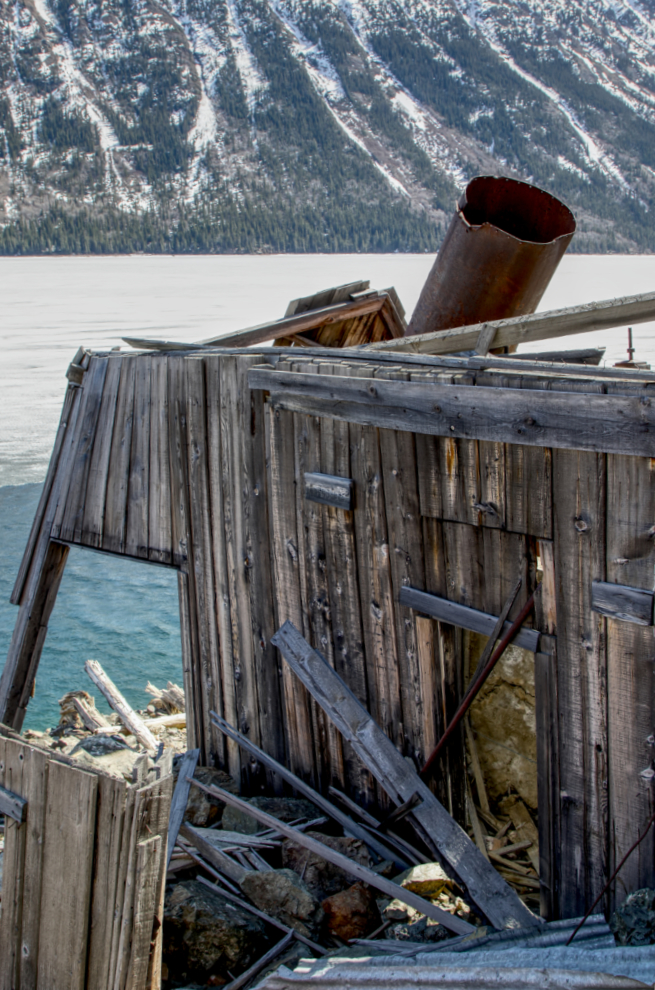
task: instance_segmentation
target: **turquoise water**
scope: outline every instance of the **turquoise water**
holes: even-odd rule
[[[181,684],[182,675],[176,574],[171,569],[115,558],[81,549],[71,549],[39,666],[35,695],[28,708],[25,727],[40,729],[57,724],[59,716],[58,700],[69,690],[83,689],[94,695],[101,711],[110,710],[83,670],[88,658],[97,659],[134,707],[143,708],[149,699],[144,690],[148,679],[159,686],[169,679]],[[0,571],[0,657],[6,656],[18,609],[8,602],[38,502],[41,486],[37,484],[0,487],[0,531],[3,535],[3,562]]]

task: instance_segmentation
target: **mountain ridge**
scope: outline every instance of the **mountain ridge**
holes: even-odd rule
[[[0,252],[5,253],[140,251],[435,251],[463,186],[475,174],[504,174],[536,183],[562,198],[577,214],[579,229],[571,249],[583,251],[652,252],[654,245],[651,214],[655,200],[655,0],[547,0],[535,7],[519,0],[407,0],[110,0],[17,0],[4,3],[0,15]]]

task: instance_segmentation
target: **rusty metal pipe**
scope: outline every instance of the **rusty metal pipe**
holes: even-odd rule
[[[457,210],[426,282],[405,335],[414,335],[530,313],[534,312],[576,229],[575,219],[568,207],[548,193],[530,184],[507,178],[480,176],[470,181],[458,203]]]

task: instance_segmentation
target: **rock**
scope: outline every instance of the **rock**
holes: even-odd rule
[[[221,820],[226,805],[221,800],[210,795],[196,787],[191,786],[184,821],[198,827],[207,827]],[[218,786],[231,793],[238,794],[238,789],[232,777],[222,770],[210,767],[196,767],[193,778],[208,786]],[[182,753],[173,759],[173,778],[177,779]]]
[[[236,976],[245,970],[270,947],[264,924],[254,916],[229,902],[197,881],[191,880],[176,884],[166,897],[164,916],[163,951],[169,975],[172,980],[198,981],[206,985],[211,975],[230,980],[228,969]]]
[[[395,877],[395,882],[404,888],[425,898],[435,898],[445,890],[454,890],[457,885],[446,873],[439,863],[433,862],[412,867]]]
[[[451,934],[446,928],[435,921],[425,916],[419,916],[417,920],[409,923],[397,922],[384,931],[384,937],[388,939],[405,940],[416,942],[438,942],[450,938]]]
[[[317,854],[309,851],[291,839],[285,839],[282,844],[282,866],[291,869],[301,876],[308,888],[319,902],[332,895],[346,889],[356,883],[356,878],[336,866],[329,863]],[[363,866],[369,866],[369,853],[364,843],[360,840],[348,837],[338,837],[328,836],[318,833],[308,832],[307,834]]]
[[[280,797],[254,797],[247,799],[248,803],[284,822],[292,822],[302,818],[311,820],[320,817],[320,811],[310,802],[304,799]],[[253,818],[243,811],[229,807],[224,811],[223,826],[226,830],[240,832],[246,834],[254,834],[262,829],[262,825]]]
[[[655,890],[648,888],[643,888],[630,894],[612,916],[610,926],[618,945],[624,945],[641,946],[655,944]]]
[[[136,749],[132,749],[120,736],[95,736],[91,735],[78,742],[68,754],[80,764],[107,773],[112,776],[131,780],[134,765],[139,753]]]
[[[328,930],[333,934],[346,941],[357,938],[364,938],[380,927],[380,916],[378,910],[374,891],[362,883],[358,882],[346,890],[333,895],[322,902],[323,909]]]
[[[313,937],[322,919],[322,913],[318,903],[300,877],[290,869],[281,869],[262,872],[248,872],[240,885],[247,897],[261,910],[273,916],[306,937]]]

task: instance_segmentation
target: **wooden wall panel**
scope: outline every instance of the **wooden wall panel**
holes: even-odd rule
[[[655,798],[651,776],[655,754],[655,690],[653,671],[655,648],[654,629],[607,618],[609,771],[609,868],[611,872],[644,830],[655,808]],[[653,591],[655,572],[655,548],[652,534],[655,515],[655,463],[652,459],[607,455],[607,581]],[[611,908],[620,903],[631,890],[655,886],[655,836],[652,831],[628,860],[616,880],[611,895]]]
[[[605,543],[606,483],[605,456],[591,453],[559,450],[553,452],[554,530],[554,553],[557,588],[557,658],[559,749],[561,801],[560,813],[561,882],[560,911],[563,918],[583,914],[603,888],[607,877],[607,693],[606,620],[591,611],[591,580],[605,580]]]

